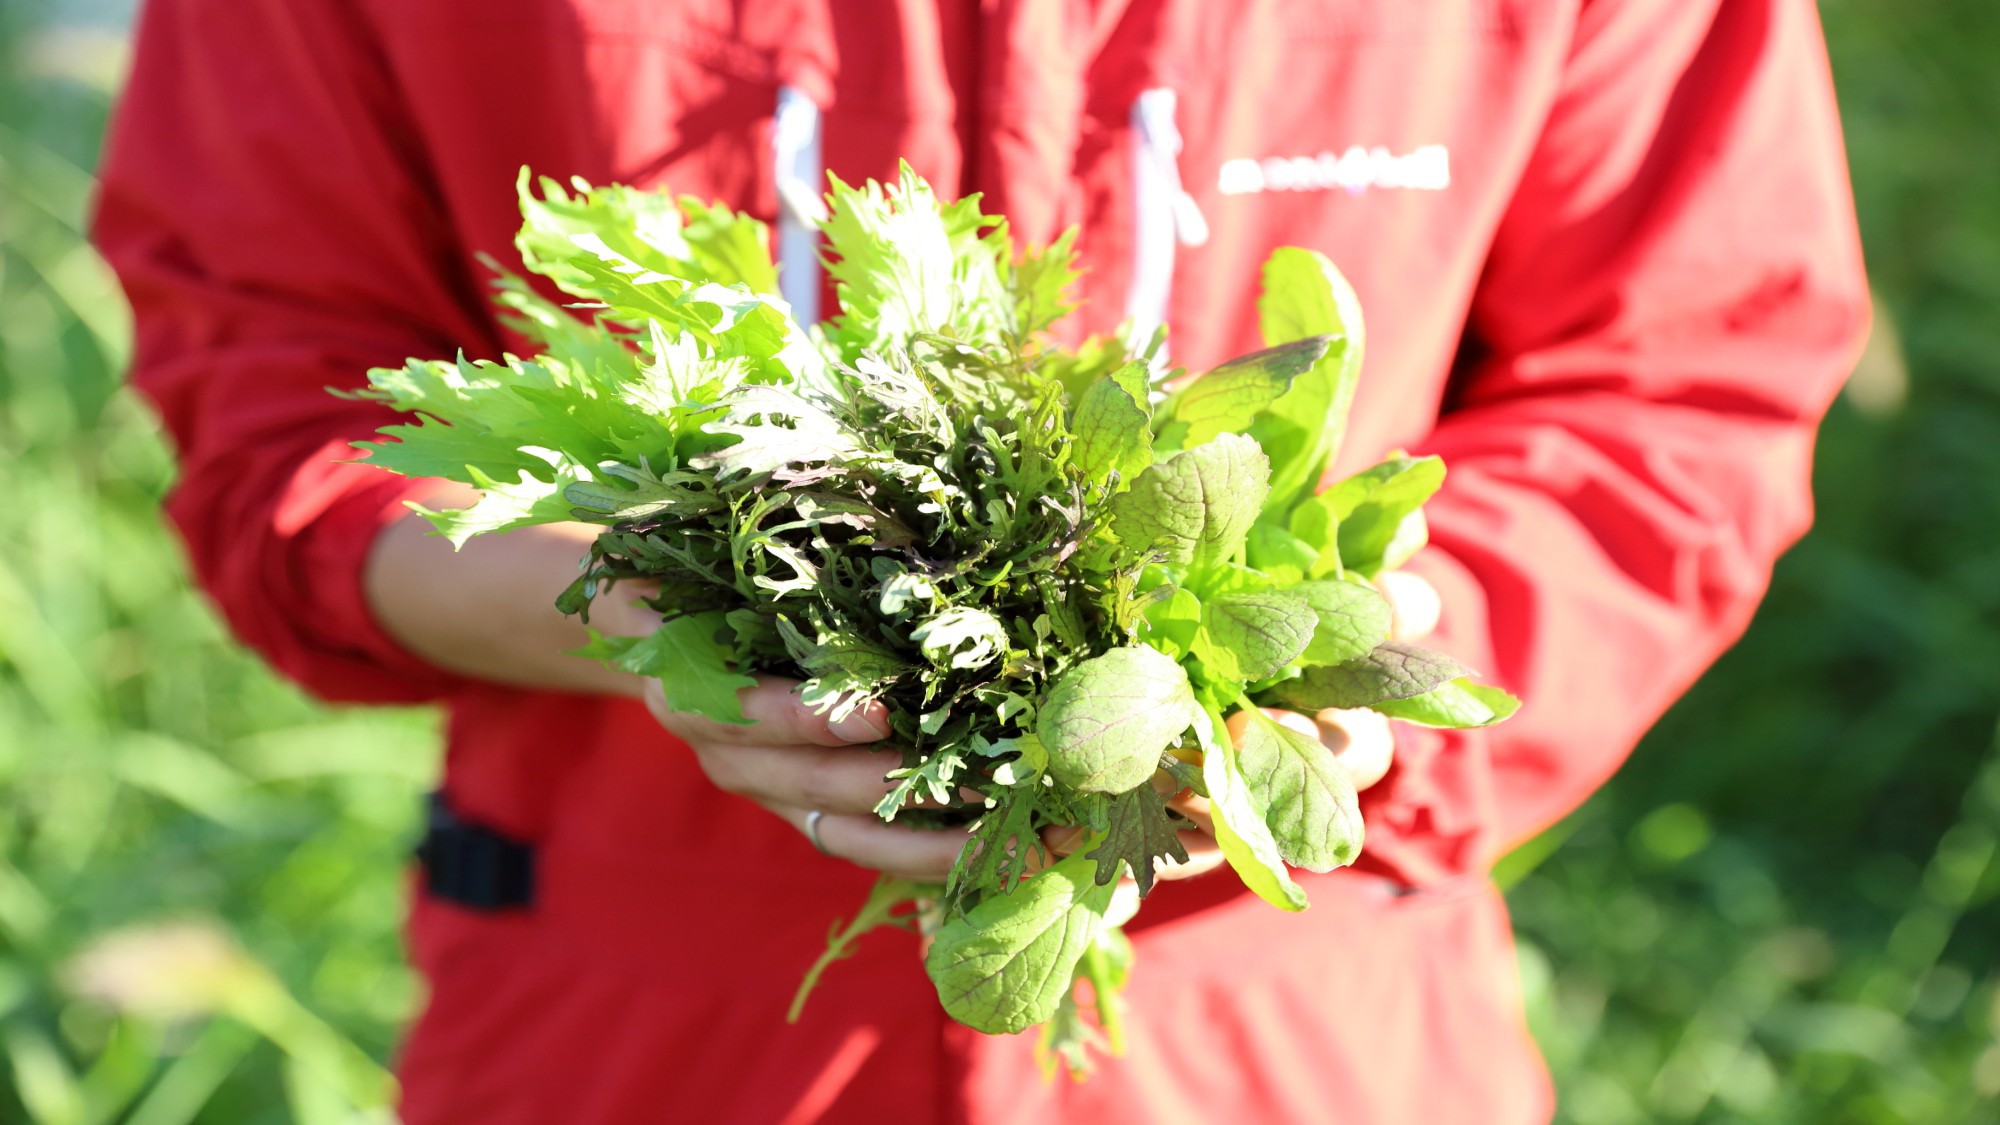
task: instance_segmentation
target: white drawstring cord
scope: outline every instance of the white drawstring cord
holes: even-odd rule
[[[797,323],[809,328],[819,320],[821,269],[818,246],[818,228],[826,216],[822,192],[823,168],[821,111],[811,98],[794,86],[780,87],[773,129],[774,182],[778,205],[779,288]]]
[[[1162,87],[1142,91],[1131,111],[1134,163],[1133,262],[1126,309],[1128,346],[1136,349],[1147,344],[1165,320],[1169,303],[1177,245],[1200,245],[1208,241],[1208,227],[1196,202],[1183,188],[1177,161],[1183,144],[1176,120],[1177,99],[1174,90]],[[1155,361],[1164,363],[1164,348]]]

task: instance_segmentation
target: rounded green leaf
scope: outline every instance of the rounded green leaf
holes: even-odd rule
[[[1076,666],[1055,682],[1040,709],[1035,731],[1049,754],[1050,772],[1056,779],[1082,792],[1122,793],[1148,781],[1157,768],[1161,754],[1191,725],[1197,713],[1190,683],[1184,670],[1171,658],[1147,645],[1112,650]]]
[[[1025,880],[1010,892],[990,896],[964,914],[950,919],[940,928],[924,960],[945,1012],[961,1023],[987,1034],[1012,1034],[1050,1019],[1072,983],[1077,965],[1096,940],[1117,883],[1097,884],[1094,879],[1095,860],[1076,854]]]
[[[1327,665],[1342,664],[1361,657],[1387,639],[1392,617],[1388,602],[1369,586],[1341,580],[1324,580],[1289,587],[1284,591],[1304,597],[1318,615],[1318,624],[1312,638],[1298,658],[1298,663],[1306,665]]]
[[[1308,668],[1301,677],[1278,685],[1271,692],[1282,705],[1303,710],[1364,707],[1425,694],[1445,683],[1468,675],[1468,670],[1450,656],[1398,642],[1385,642],[1361,657],[1339,665]]]
[[[1363,825],[1355,788],[1346,769],[1322,742],[1274,721],[1253,708],[1238,748],[1239,762],[1248,790],[1264,808],[1266,824],[1285,863],[1320,873],[1353,862],[1362,847]]]

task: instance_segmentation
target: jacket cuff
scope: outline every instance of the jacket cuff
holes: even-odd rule
[[[422,502],[439,488],[438,482],[403,478],[350,460],[354,453],[345,441],[330,442],[302,464],[272,514],[264,566],[267,574],[283,575],[284,588],[270,600],[283,614],[283,637],[259,646],[281,671],[325,699],[344,702],[407,703],[430,701],[452,693],[466,682],[463,677],[436,667],[403,647],[377,621],[366,594],[365,572],[376,539],[388,526],[409,515],[409,502]]]

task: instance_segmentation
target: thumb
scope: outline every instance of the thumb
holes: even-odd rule
[[[1435,631],[1441,616],[1441,599],[1435,587],[1418,575],[1402,571],[1390,570],[1376,575],[1375,586],[1389,604],[1392,613],[1391,640],[1415,641]]]

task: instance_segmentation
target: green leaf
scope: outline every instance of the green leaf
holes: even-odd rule
[[[1007,652],[1008,638],[1004,625],[990,613],[970,606],[955,606],[927,619],[911,631],[910,639],[918,644],[926,657],[939,666],[962,669],[979,668]]]
[[[1285,524],[1288,532],[1314,551],[1314,557],[1306,568],[1306,578],[1342,577],[1343,569],[1338,547],[1338,519],[1324,494],[1305,497],[1289,511]]]
[[[1130,869],[1142,897],[1148,895],[1155,879],[1154,859],[1161,856],[1185,864],[1189,856],[1172,821],[1168,817],[1163,798],[1149,785],[1144,784],[1108,800],[1108,819],[1105,835],[1097,847],[1085,854],[1097,863],[1095,879],[1100,884],[1114,882],[1122,865]]]
[[[1337,483],[1324,494],[1326,503],[1337,514],[1339,552],[1342,565],[1372,577],[1379,570],[1399,565],[1424,544],[1428,536],[1421,509],[1442,484],[1446,469],[1440,457],[1393,458]]]
[[[1318,740],[1276,722],[1254,707],[1245,707],[1248,719],[1238,754],[1247,789],[1265,811],[1266,822],[1283,860],[1292,865],[1321,873],[1351,863],[1359,853],[1363,836],[1363,824],[1352,779],[1333,753]]]
[[[778,295],[777,270],[771,258],[769,228],[761,221],[717,203],[704,203],[695,197],[683,196],[677,201],[685,224],[681,231],[687,250],[688,276],[724,285],[741,285],[757,294]]]
[[[1071,460],[1092,480],[1103,484],[1114,471],[1122,481],[1129,482],[1154,463],[1144,368],[1138,364],[1128,364],[1125,368],[1092,384],[1077,404],[1071,424],[1074,439]]]
[[[1126,1041],[1120,994],[1130,980],[1135,950],[1120,926],[1107,926],[1099,931],[1093,944],[1080,963],[1080,977],[1091,982],[1095,1008],[1110,1052],[1114,1057],[1125,1054]]]
[[[1223,433],[1240,434],[1250,429],[1254,418],[1286,393],[1299,375],[1311,369],[1325,354],[1330,341],[1322,336],[1296,340],[1227,361],[1182,387],[1165,402],[1162,411],[1161,442],[1169,448],[1186,448],[1200,445]]]
[[[1084,792],[1121,793],[1145,783],[1156,771],[1161,754],[1200,716],[1186,673],[1174,660],[1148,645],[1115,649],[1075,665],[1052,685],[1038,712],[1035,731],[1049,754],[1051,775],[1068,786]]]
[[[934,333],[977,344],[1009,345],[1017,335],[1016,297],[1007,284],[1012,254],[1005,221],[980,214],[977,195],[941,205],[931,188],[904,163],[897,184],[887,187],[872,181],[855,188],[832,176],[832,210],[822,229],[828,248],[828,268],[842,312],[824,326],[828,338],[850,363],[865,352],[883,352],[905,346],[913,336]]]
[[[366,451],[368,464],[412,478],[444,478],[471,484],[470,471],[474,468],[496,479],[512,479],[527,471],[546,477],[551,472],[548,461],[522,449],[519,442],[477,426],[448,424],[429,414],[419,414],[415,423],[383,427],[379,432],[392,441],[356,443],[356,448]]]
[[[660,680],[669,709],[702,716],[718,722],[747,725],[737,693],[744,688],[755,686],[755,680],[730,669],[730,649],[715,638],[725,627],[723,611],[711,611],[668,619],[650,635],[642,638],[592,636],[592,642],[577,654],[606,660],[627,671]]]
[[[1011,892],[989,896],[962,915],[949,918],[938,931],[924,960],[945,1011],[959,1022],[987,1034],[1013,1034],[1050,1019],[1070,986],[1079,961],[1096,940],[1117,885],[1094,881],[1095,862],[1080,852],[1021,882]]]
[[[1112,375],[1136,359],[1144,364],[1150,357],[1142,350],[1136,354],[1120,335],[1088,337],[1073,349],[1041,351],[1034,356],[1034,367],[1037,373],[1058,383],[1069,401],[1076,402],[1096,380]],[[1150,403],[1150,392],[1134,395]]]
[[[669,516],[690,517],[717,508],[723,502],[702,475],[674,471],[660,476],[610,463],[603,471],[617,484],[604,481],[583,481],[562,488],[562,496],[575,518],[607,524]]]
[[[1184,587],[1179,587],[1168,597],[1153,603],[1146,609],[1147,639],[1150,644],[1171,656],[1177,657],[1188,653],[1202,621],[1202,604],[1200,599]]]
[[[1308,666],[1339,664],[1359,658],[1387,639],[1392,621],[1392,612],[1385,598],[1367,585],[1340,580],[1323,580],[1290,587],[1285,591],[1304,597],[1317,614],[1318,623],[1312,638],[1298,658],[1298,662]]]
[[[1205,733],[1203,775],[1209,791],[1212,827],[1225,858],[1247,887],[1270,904],[1288,911],[1305,910],[1308,904],[1305,893],[1291,877],[1266,820],[1266,811],[1250,790],[1234,746],[1230,742],[1220,715],[1210,710],[1201,730]]]
[[[690,459],[690,465],[724,479],[739,475],[764,476],[781,468],[818,463],[838,463],[863,452],[862,439],[820,406],[788,388],[766,384],[744,384],[721,401],[723,416],[703,427],[710,433],[736,435],[738,442]]]
[[[1389,717],[1426,726],[1446,728],[1472,728],[1489,726],[1509,718],[1519,709],[1520,700],[1497,688],[1473,683],[1468,679],[1458,679],[1443,684],[1429,692],[1412,697],[1371,704],[1371,708]]]
[[[1276,685],[1270,693],[1282,706],[1313,712],[1324,708],[1357,708],[1423,695],[1452,680],[1467,676],[1469,671],[1449,656],[1398,642],[1384,642],[1359,658],[1338,665],[1308,668],[1299,678]]]
[[[1313,544],[1282,527],[1261,520],[1252,526],[1247,542],[1247,562],[1250,567],[1268,575],[1279,585],[1292,585],[1317,576],[1316,572],[1320,559],[1320,552]]]
[[[1303,595],[1288,590],[1256,593],[1238,593],[1209,598],[1203,602],[1203,625],[1194,642],[1194,652],[1211,682],[1230,681],[1241,683],[1263,680],[1291,663],[1314,639],[1318,621],[1314,608]]]
[[[1010,287],[1015,301],[1017,331],[1025,338],[1039,335],[1072,310],[1068,291],[1079,275],[1074,265],[1074,245],[1078,231],[1072,226],[1047,247],[1027,251],[1014,269]]]
[[[475,469],[468,474],[471,482],[482,490],[480,497],[472,506],[464,509],[432,511],[413,504],[414,508],[458,549],[474,535],[567,521],[572,518],[572,508],[564,496],[566,480],[547,482],[525,473],[514,483],[491,480]]]
[[[1269,462],[1255,441],[1238,435],[1224,435],[1148,468],[1135,479],[1131,488],[1111,501],[1113,528],[1120,540],[1133,550],[1157,550],[1168,563],[1186,565],[1196,573],[1231,561],[1241,549],[1268,493]]]
[[[1275,510],[1282,512],[1313,493],[1339,450],[1361,365],[1364,338],[1359,300],[1352,288],[1323,254],[1288,246],[1275,251],[1263,267],[1259,314],[1265,342],[1274,346],[1319,335],[1333,338],[1311,370],[1295,379],[1287,391],[1258,415],[1248,432],[1260,442],[1271,461],[1271,487]]]

